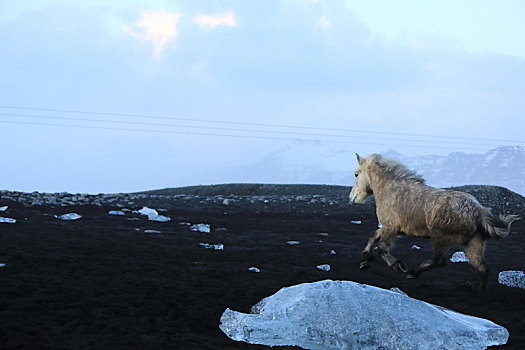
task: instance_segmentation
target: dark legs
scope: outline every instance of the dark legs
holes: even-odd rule
[[[371,233],[369,240],[363,251],[362,258],[360,264],[360,268],[361,270],[365,269],[369,267],[369,262],[373,260],[374,258],[372,254],[372,250],[373,248],[377,243],[380,239],[381,233],[381,229],[377,229]]]
[[[363,253],[360,265],[360,269],[365,269],[369,267],[369,262],[373,260],[372,249],[377,243],[378,245],[379,254],[389,267],[401,272],[407,272],[407,268],[406,264],[402,261],[396,258],[389,253],[389,248],[397,237],[397,233],[384,231],[381,227],[372,233],[366,246]]]
[[[478,292],[481,293],[485,290],[486,287],[489,270],[488,266],[485,262],[484,258],[484,254],[486,239],[482,234],[476,234],[469,242],[464,248],[465,254],[469,260],[471,265],[477,270],[479,279],[478,286]]]
[[[434,253],[432,257],[429,261],[422,263],[415,268],[410,270],[409,274],[405,277],[412,279],[417,277],[419,273],[438,267],[442,266],[446,264],[447,259],[443,251],[439,250],[434,250]]]

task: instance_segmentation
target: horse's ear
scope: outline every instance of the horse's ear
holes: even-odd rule
[[[356,157],[357,157],[358,164],[361,164],[362,160],[362,158],[358,155],[360,154],[356,153]]]

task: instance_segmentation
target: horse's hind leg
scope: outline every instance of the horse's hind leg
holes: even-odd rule
[[[406,265],[403,261],[398,259],[390,254],[389,249],[392,244],[397,237],[397,233],[393,232],[387,232],[383,231],[380,237],[378,248],[380,254],[382,258],[387,264],[390,268],[404,273],[408,271],[408,269]]]
[[[445,265],[447,260],[444,251],[435,249],[432,257],[429,261],[422,263],[415,268],[410,271],[406,278],[411,279],[415,278],[422,272],[438,267]]]
[[[464,250],[465,254],[469,260],[470,264],[477,270],[479,279],[478,286],[478,292],[481,293],[485,290],[487,282],[489,271],[488,265],[485,263],[484,256],[485,247],[486,239],[481,233],[476,233],[466,246],[464,246]]]
[[[371,233],[369,240],[363,251],[362,258],[360,264],[360,268],[361,270],[365,269],[369,267],[369,262],[373,259],[372,250],[377,243],[380,239],[381,235],[381,229],[377,229]]]

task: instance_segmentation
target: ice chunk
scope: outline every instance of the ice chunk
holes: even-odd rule
[[[469,259],[468,259],[463,251],[458,251],[454,253],[450,259],[450,261],[455,263],[462,262],[469,262]]]
[[[330,271],[331,268],[329,264],[324,264],[316,266],[317,269],[325,271]]]
[[[83,217],[79,214],[75,213],[68,213],[60,216],[55,215],[55,218],[57,218],[61,220],[68,221],[72,221],[77,220]]]
[[[122,211],[109,211],[108,215],[109,214],[110,215],[123,216],[127,215]]]
[[[525,289],[525,273],[522,271],[516,271],[511,270],[507,271],[503,271],[499,273],[498,277],[498,281],[499,283],[507,286],[520,288]]]
[[[488,320],[462,314],[409,297],[399,292],[391,291],[349,281],[336,281],[326,280],[283,288],[275,294],[262,300],[253,307],[250,314],[246,314],[226,309],[220,319],[220,329],[233,340],[272,346],[299,346],[306,349],[416,349],[423,350],[446,349],[482,349],[488,346],[506,344],[509,335],[506,329]]]
[[[147,229],[143,231],[145,232],[143,233],[148,234],[161,234],[162,232],[157,230]]]
[[[170,221],[171,219],[171,218],[166,216],[160,215],[149,215],[148,218],[149,221],[166,222]]]
[[[336,255],[337,254],[335,250],[331,250],[330,253],[332,255]]]
[[[250,267],[248,270],[252,272],[259,273],[260,273],[260,269],[256,267]]]
[[[297,245],[301,244],[301,241],[295,241],[291,240],[293,241],[287,241],[286,243],[289,245]]]
[[[145,206],[143,208],[137,211],[139,213],[143,215],[149,216],[150,215],[158,215],[158,213],[155,209],[149,208]]]
[[[198,232],[209,233],[210,231],[210,226],[209,224],[205,224],[201,223],[199,224],[195,224],[190,226],[190,230],[193,231]]]
[[[160,215],[159,215],[157,211],[153,209],[147,207],[143,207],[143,208],[137,211],[137,213],[148,216],[148,220],[151,221],[166,222],[171,220],[172,219],[166,216]]]
[[[203,243],[199,243],[199,245],[205,247],[203,248],[218,250],[224,250],[224,245],[222,244],[215,244]]]
[[[358,225],[362,223],[360,220],[355,220],[350,222],[353,224],[354,224]]]
[[[5,212],[8,208],[8,206],[4,206],[0,207],[0,212]]]
[[[0,267],[5,267],[5,263],[0,263]]]
[[[16,219],[10,218],[0,217],[0,223],[16,223]]]
[[[414,250],[419,250],[422,248],[420,246],[416,245],[412,245],[411,249]]]

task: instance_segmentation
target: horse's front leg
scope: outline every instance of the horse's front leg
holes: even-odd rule
[[[362,258],[360,264],[360,269],[363,270],[369,267],[369,262],[373,260],[374,258],[372,254],[372,250],[377,243],[380,239],[381,235],[381,228],[371,232],[371,234],[369,240],[363,251]]]
[[[385,232],[384,229],[379,240],[378,249],[380,254],[382,258],[387,264],[391,268],[398,271],[405,273],[408,271],[407,265],[403,261],[398,259],[389,253],[389,249],[395,240],[397,236],[397,232]]]

